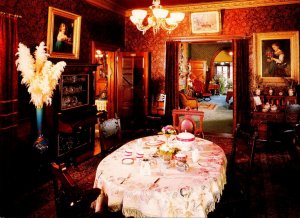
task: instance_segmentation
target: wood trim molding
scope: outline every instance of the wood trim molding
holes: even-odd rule
[[[87,2],[92,5],[97,7],[106,9],[112,11],[116,13],[124,16],[125,14],[126,9],[122,7],[120,7],[120,5],[116,3],[117,1],[105,0],[84,0]]]

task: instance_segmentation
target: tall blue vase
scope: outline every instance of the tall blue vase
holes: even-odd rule
[[[48,144],[49,144],[47,139],[45,138],[44,137],[42,133],[42,126],[43,112],[43,108],[36,108],[36,119],[37,125],[38,137],[34,143],[34,148],[38,150],[38,152],[43,153],[48,149]]]

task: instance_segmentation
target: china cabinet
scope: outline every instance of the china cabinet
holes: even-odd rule
[[[61,77],[54,101],[54,109],[53,113],[54,117],[54,126],[55,128],[54,133],[56,149],[55,150],[55,156],[57,159],[72,160],[86,152],[92,152],[94,147],[94,140],[96,117],[97,110],[94,101],[94,72],[96,69],[96,65],[67,65]]]

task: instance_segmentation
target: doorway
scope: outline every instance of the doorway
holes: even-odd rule
[[[143,119],[148,112],[148,83],[149,85],[148,76],[149,72],[148,53],[146,52],[139,52],[135,53],[129,52],[118,52],[117,75],[117,88],[116,86],[117,92],[116,100],[117,102],[117,112],[121,119],[122,124],[122,128],[129,129],[134,129],[143,125]]]
[[[233,122],[233,109],[231,106],[233,103],[233,97],[228,102],[226,101],[227,91],[233,90],[233,78],[234,74],[233,69],[233,64],[232,41],[219,42],[213,41],[211,42],[187,42],[188,46],[188,50],[186,54],[191,63],[198,61],[205,61],[207,66],[204,77],[205,81],[206,92],[211,92],[212,96],[210,102],[201,102],[201,104],[210,104],[210,107],[203,106],[200,110],[203,110],[205,113],[203,126],[205,133],[215,133],[213,134],[225,133],[232,134],[234,125]],[[193,68],[192,66],[190,74],[194,76]],[[218,90],[214,89],[208,87],[218,87]],[[192,80],[197,78],[188,79],[186,80]]]

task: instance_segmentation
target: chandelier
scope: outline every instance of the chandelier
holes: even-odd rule
[[[184,13],[180,12],[170,12],[170,14],[168,17],[169,11],[167,10],[162,8],[160,4],[160,0],[153,0],[152,5],[152,6],[148,7],[152,10],[152,15],[149,15],[147,19],[147,25],[144,25],[144,19],[145,19],[147,15],[147,11],[145,10],[140,9],[132,10],[132,16],[130,16],[130,20],[136,25],[137,29],[143,32],[143,34],[152,27],[153,29],[154,34],[156,34],[159,30],[161,28],[165,30],[169,33],[176,28],[177,28],[178,24],[184,19],[185,15]]]

